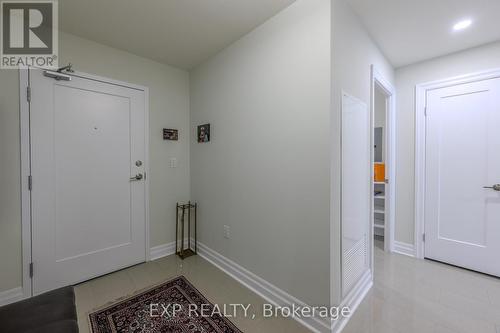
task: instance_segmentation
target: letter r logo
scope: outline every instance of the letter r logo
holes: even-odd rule
[[[54,3],[50,2],[12,2],[2,2],[2,28],[3,54],[53,54],[53,9]]]

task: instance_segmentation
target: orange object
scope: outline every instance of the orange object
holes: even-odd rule
[[[377,182],[384,182],[385,180],[385,164],[383,163],[378,163],[374,164],[374,181]]]

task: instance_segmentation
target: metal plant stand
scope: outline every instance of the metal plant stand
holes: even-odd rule
[[[177,203],[176,210],[176,254],[182,259],[192,256],[197,254],[197,203],[192,204],[190,201],[186,204],[181,204]],[[192,231],[191,224],[191,213],[192,209],[194,212],[194,225]]]

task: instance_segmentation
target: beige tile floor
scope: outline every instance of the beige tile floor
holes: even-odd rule
[[[500,279],[430,261],[418,260],[404,256],[392,254],[387,254],[382,251],[380,242],[376,242],[375,259],[374,286],[349,322],[343,333],[373,332],[388,333],[396,332],[405,333],[500,333]]]
[[[500,333],[500,279],[495,278],[429,261],[418,260],[400,255],[384,253],[378,241],[375,253],[375,281],[374,286],[351,319],[343,333],[490,333]],[[240,303],[252,303],[256,309],[260,309],[264,300],[200,257],[194,257],[181,261],[173,255],[159,260],[143,264],[80,284],[75,289],[80,332],[84,333],[89,332],[87,316],[91,310],[120,298],[179,275],[184,275],[212,302],[217,304]],[[293,320],[281,318],[271,319],[251,319],[240,316],[231,320],[244,332],[308,332],[305,328]]]
[[[88,314],[93,310],[118,299],[183,274],[208,300],[215,304],[234,304],[238,303],[251,304],[256,313],[256,319],[246,318],[242,315],[229,319],[245,332],[275,332],[279,333],[298,332],[310,332],[294,320],[282,318],[262,319],[259,313],[265,300],[260,297],[205,260],[198,256],[188,258],[183,261],[174,256],[170,256],[151,262],[142,264],[102,277],[86,282],[75,287],[76,301],[80,333],[90,332],[88,322]]]

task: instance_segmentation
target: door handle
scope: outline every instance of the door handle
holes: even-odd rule
[[[139,181],[143,179],[143,175],[140,173],[135,176],[130,178],[130,181]]]
[[[486,186],[482,188],[489,189],[493,189],[495,191],[499,191],[500,193],[500,184],[496,184],[492,186]]]

